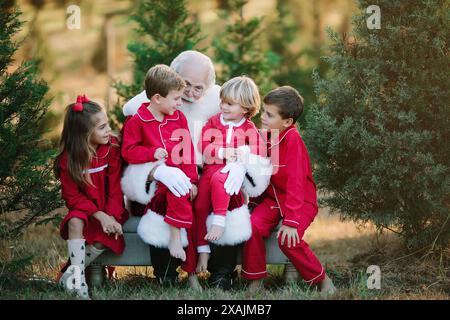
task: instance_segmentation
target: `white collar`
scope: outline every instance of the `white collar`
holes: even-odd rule
[[[244,117],[237,123],[230,121],[225,121],[223,118],[223,114],[221,114],[220,117],[221,124],[225,126],[231,126],[238,127],[242,125],[246,120],[246,118]]]

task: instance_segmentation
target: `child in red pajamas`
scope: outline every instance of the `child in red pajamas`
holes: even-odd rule
[[[59,283],[69,290],[76,292],[80,298],[89,299],[88,290],[85,279],[85,268],[107,248],[120,255],[124,249],[124,240],[122,234],[122,224],[128,219],[128,212],[124,209],[123,196],[120,185],[121,171],[120,149],[117,138],[112,136],[107,117],[99,105],[84,96],[78,96],[77,102],[69,105],[66,112],[60,145],[62,150],[55,162],[55,173],[61,182],[62,196],[65,201],[69,211],[62,221],[60,228],[60,233],[63,239],[67,240],[69,252],[69,261],[58,276]],[[69,264],[79,268],[81,279],[80,288],[71,288],[68,282],[69,276],[76,272],[72,268],[68,268]]]
[[[303,110],[303,99],[293,87],[285,86],[270,91],[264,99],[264,110],[261,117],[262,128],[269,130],[268,148],[274,169],[269,186],[263,194],[257,198],[249,200],[254,207],[251,215],[252,229],[252,237],[244,244],[242,271],[243,277],[251,281],[249,288],[253,292],[260,287],[262,280],[267,274],[266,267],[265,244],[264,240],[278,224],[281,219],[282,223],[277,235],[280,248],[293,264],[304,280],[312,284],[318,284],[321,291],[334,292],[335,289],[331,280],[326,274],[321,264],[306,242],[302,240],[304,233],[314,219],[318,211],[316,191],[316,187],[313,179],[310,161],[306,147],[295,125]]]
[[[169,190],[163,183],[158,182],[156,192],[147,207],[149,214],[158,214],[164,216],[164,222],[170,227],[170,236],[168,244],[170,255],[192,265],[191,261],[195,261],[195,248],[189,249],[194,245],[193,241],[189,241],[188,254],[184,251],[182,241],[182,229],[190,229],[193,222],[193,212],[191,202],[196,197],[198,177],[195,154],[190,135],[186,118],[178,109],[181,104],[181,98],[185,84],[183,79],[175,72],[166,65],[156,65],[149,70],[145,82],[146,94],[150,101],[149,103],[143,103],[135,115],[127,120],[124,126],[123,133],[122,155],[125,161],[131,164],[143,164],[159,160],[167,166],[179,168],[190,180],[186,187],[190,189],[190,193],[182,196],[174,190]],[[164,273],[164,270],[155,270],[155,273]],[[161,247],[153,243],[148,243],[156,247]],[[162,230],[155,230],[156,234]],[[153,252],[158,251],[154,247]]]
[[[235,249],[237,243],[232,243],[229,256],[225,258],[226,254],[223,244],[221,248],[213,245],[214,250],[209,246],[209,242],[218,242],[224,234],[227,222],[230,218],[227,214],[228,210],[244,206],[245,201],[241,192],[234,195],[228,194],[224,186],[228,174],[221,172],[227,163],[238,161],[244,155],[242,147],[246,146],[248,151],[258,152],[258,144],[261,140],[258,130],[250,120],[260,109],[260,98],[257,86],[250,78],[243,76],[231,79],[222,86],[220,93],[221,104],[220,106],[221,112],[208,120],[202,131],[202,137],[199,143],[199,148],[203,154],[204,162],[203,171],[200,179],[198,196],[195,202],[195,212],[197,224],[197,249],[199,253],[199,258],[197,266],[197,272],[206,271],[211,250],[213,250],[209,269],[214,280],[218,268],[223,269],[220,262],[215,263],[219,255],[228,261],[234,261],[236,256]],[[207,216],[213,211],[211,227],[207,233]],[[227,275],[231,274],[236,264],[231,263]],[[224,285],[225,290],[230,285]],[[230,201],[233,205],[230,209]],[[239,229],[233,232],[239,233]]]

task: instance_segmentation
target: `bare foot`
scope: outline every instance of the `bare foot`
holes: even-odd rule
[[[200,283],[199,282],[198,278],[196,274],[190,274],[188,278],[189,286],[190,288],[200,292],[204,291]]]
[[[186,259],[186,254],[182,246],[181,241],[180,229],[172,226],[170,226],[170,238],[168,247],[170,252],[170,255],[175,258],[180,259],[183,261],[187,260]]]
[[[257,279],[259,280],[251,280],[249,281],[248,290],[249,295],[253,295],[255,294],[262,289],[263,289],[263,280],[261,279]]]
[[[336,291],[337,290],[332,281],[326,274],[324,279],[319,285],[320,292],[325,294],[329,294],[331,295],[335,293]]]
[[[216,225],[213,224],[210,231],[209,231],[205,237],[205,240],[210,241],[215,241],[219,240],[222,236],[224,232],[224,227],[223,227]]]
[[[198,261],[197,265],[196,270],[197,273],[204,272],[207,270],[207,267],[210,254],[208,253],[202,253],[204,252],[200,253],[198,257]]]

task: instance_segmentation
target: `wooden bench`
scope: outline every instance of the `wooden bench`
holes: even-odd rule
[[[90,267],[90,281],[92,286],[98,286],[102,284],[104,279],[103,266],[150,266],[151,262],[149,246],[141,240],[136,231],[140,220],[140,217],[131,216],[123,226],[124,237],[126,246],[122,255],[118,256],[107,250],[92,263]],[[267,264],[288,264],[289,262],[288,258],[279,249],[275,230],[266,241],[266,248]],[[238,254],[238,265],[241,261],[241,254]]]

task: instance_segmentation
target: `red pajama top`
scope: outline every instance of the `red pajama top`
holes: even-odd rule
[[[272,164],[274,168],[274,173],[271,178],[269,187],[266,190],[258,199],[267,197],[275,201],[283,218],[283,224],[292,227],[298,227],[302,215],[315,216],[318,210],[316,190],[316,186],[312,174],[312,170],[310,160],[307,149],[295,125],[292,125],[281,132],[277,142],[273,143],[268,142],[268,147],[271,157]]]
[[[197,168],[195,160],[195,154],[186,118],[179,110],[175,111],[173,115],[165,115],[161,122],[156,119],[148,108],[151,103],[143,103],[135,115],[128,119],[125,124],[123,130],[122,156],[124,160],[130,164],[139,164],[156,161],[154,154],[157,148],[163,148],[168,152],[168,156],[165,161],[166,165],[179,168],[190,178],[192,183],[197,183],[198,179]]]
[[[110,143],[98,147],[96,156],[93,157],[87,170],[90,175],[93,186],[89,185],[80,187],[73,181],[68,172],[67,161],[67,153],[63,153],[60,160],[60,176],[62,196],[67,206],[70,211],[75,210],[84,213],[90,218],[96,211],[102,211],[114,217],[119,223],[123,223],[128,217],[128,214],[124,207],[123,199],[123,195],[120,184],[121,174],[121,167],[120,148],[112,145],[111,143],[118,145],[117,138],[112,137]]]
[[[219,152],[220,148],[237,148],[246,145],[250,147],[251,153],[258,154],[263,153],[263,149],[262,140],[258,130],[252,121],[244,117],[240,123],[234,124],[221,121],[221,113],[218,113],[209,119],[202,130],[202,135],[198,145],[204,158],[204,166],[213,165],[223,166],[227,161],[219,157]]]

